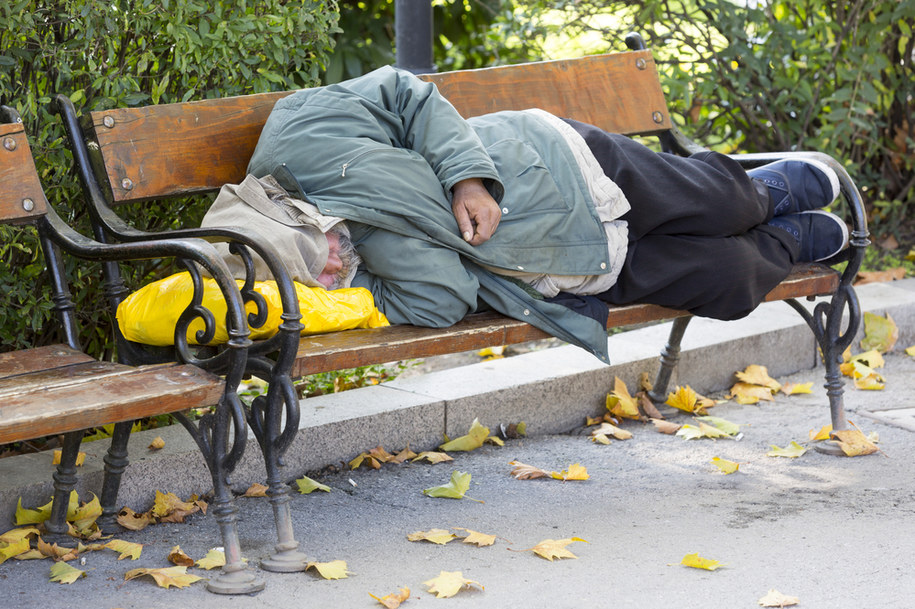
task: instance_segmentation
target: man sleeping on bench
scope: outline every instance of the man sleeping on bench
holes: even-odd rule
[[[794,263],[823,260],[839,253],[848,243],[848,231],[841,218],[821,210],[839,196],[839,177],[818,161],[784,160],[746,171],[731,158],[708,150],[686,158],[654,152],[631,139],[536,109],[489,114],[464,120],[433,86],[404,71],[386,67],[347,82],[299,91],[278,101],[264,127],[243,184],[220,194],[203,223],[210,225],[247,225],[281,248],[296,280],[311,286],[368,288],[390,322],[443,328],[484,307],[531,324],[607,360],[606,304],[655,303],[719,320],[746,316],[788,275]],[[276,228],[295,227],[295,238],[287,242]],[[253,209],[248,196],[261,197]]]

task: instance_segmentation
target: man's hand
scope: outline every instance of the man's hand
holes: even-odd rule
[[[464,240],[475,246],[485,242],[493,235],[500,221],[501,211],[498,205],[489,193],[480,178],[470,178],[457,183],[452,189],[452,210]]]

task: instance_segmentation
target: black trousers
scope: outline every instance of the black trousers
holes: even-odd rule
[[[623,217],[629,224],[628,252],[619,279],[613,288],[596,296],[611,304],[649,303],[687,310],[697,315],[719,319],[736,319],[749,314],[790,271],[798,254],[798,245],[786,231],[765,224],[773,216],[773,205],[765,188],[750,179],[740,165],[726,156],[713,152],[703,152],[687,157],[655,152],[628,138],[576,121],[566,120],[583,137],[607,176],[619,186],[632,207]]]

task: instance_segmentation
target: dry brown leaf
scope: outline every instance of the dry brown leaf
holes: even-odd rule
[[[513,460],[508,464],[514,466],[514,467],[510,473],[514,478],[523,480],[545,477],[551,477],[550,472],[536,467]]]
[[[904,279],[906,275],[906,270],[903,266],[881,271],[858,271],[854,284],[856,286],[877,282],[886,282]]]
[[[187,567],[181,566],[175,566],[166,568],[142,568],[129,571],[125,574],[125,581],[129,581],[147,575],[153,578],[160,587],[167,588],[174,586],[180,588],[188,587],[193,583],[202,579],[196,575],[186,574]]]
[[[592,431],[590,435],[594,436],[598,435],[611,436],[620,440],[625,440],[633,438],[633,434],[627,430],[624,430],[612,424],[604,422],[600,427]]]
[[[659,419],[664,419],[664,417],[660,411],[656,407],[646,391],[639,391],[636,396],[640,409],[648,418]]]
[[[139,513],[134,512],[131,508],[125,507],[120,512],[117,518],[117,523],[129,530],[139,531],[147,526],[156,522],[154,517],[151,512]]]
[[[676,432],[680,429],[681,425],[675,423],[660,419],[652,418],[651,421],[659,432],[670,435],[676,434]]]
[[[172,563],[179,566],[191,567],[195,565],[195,561],[184,552],[181,549],[179,545],[175,545],[168,555],[167,559]]]
[[[435,464],[444,462],[453,461],[453,458],[445,453],[433,451],[424,451],[411,460],[413,461],[426,460],[431,464]]]
[[[68,561],[77,558],[78,554],[78,548],[61,548],[57,543],[49,544],[39,537],[36,542],[36,549],[45,557],[53,559],[55,561]]]
[[[392,457],[390,462],[397,464],[405,463],[405,461],[415,459],[417,456],[417,454],[409,448],[409,444],[407,447],[402,450]]]
[[[243,497],[266,497],[267,495],[268,486],[258,483],[253,483],[246,491],[243,495]]]
[[[409,588],[404,587],[400,589],[399,593],[392,593],[380,598],[370,593],[368,594],[388,609],[398,609],[402,603],[410,597],[411,592]]]
[[[872,442],[858,429],[847,429],[843,430],[833,430],[832,435],[836,440],[839,446],[846,455],[851,457],[872,454],[879,450],[877,446]]]

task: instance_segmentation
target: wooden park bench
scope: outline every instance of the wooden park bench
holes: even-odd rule
[[[54,492],[50,519],[43,524],[48,534],[61,541],[68,532],[67,514],[70,495],[77,483],[76,460],[85,429],[115,424],[111,446],[105,458],[105,476],[100,498],[106,521],[114,520],[120,478],[127,465],[127,442],[133,420],[164,414],[175,414],[196,439],[214,481],[213,510],[222,535],[227,560],[223,572],[207,584],[212,591],[228,593],[255,592],[265,585],[242,561],[236,525],[236,507],[226,478],[242,455],[247,437],[244,409],[235,392],[244,372],[249,342],[243,300],[222,259],[211,245],[198,240],[166,240],[121,244],[103,244],[87,238],[68,227],[49,205],[38,177],[22,122],[13,109],[0,106],[0,224],[33,226],[37,231],[44,254],[51,291],[52,309],[60,325],[62,344],[0,351],[0,445],[60,434],[64,436],[60,463],[54,475]],[[199,279],[198,264],[209,270],[222,288],[228,304],[227,322],[232,336],[218,359],[208,362],[173,349],[169,358],[159,351],[159,362],[136,366],[94,359],[80,349],[74,304],[68,286],[63,254],[111,265],[130,260],[176,258]],[[212,409],[195,423],[182,413],[197,408]],[[187,318],[176,331],[183,336],[191,319],[207,313],[188,309]],[[210,362],[213,373],[201,368]]]
[[[275,102],[290,91],[136,108],[121,108],[87,113],[80,121],[66,96],[55,101],[68,129],[77,169],[98,223],[114,240],[147,239],[154,236],[125,223],[113,210],[118,205],[215,191],[227,183],[240,184],[264,123]],[[635,34],[626,39],[631,51],[576,59],[426,75],[465,117],[496,111],[539,107],[554,114],[594,124],[610,132],[658,137],[664,150],[685,155],[699,148],[681,135],[671,121],[652,54]],[[404,326],[330,333],[302,338],[287,362],[273,370],[294,377],[320,372],[518,343],[546,337],[545,333],[523,322],[491,313],[473,314],[450,328],[436,329]],[[839,358],[860,325],[860,311],[851,285],[868,242],[863,206],[856,187],[841,165],[826,155],[811,154],[836,170],[853,223],[851,247],[827,264],[799,264],[788,278],[768,295],[767,300],[785,300],[805,317],[824,353],[833,427],[845,428]],[[608,306],[607,328],[674,318],[670,341],[663,353],[653,397],[663,401],[672,369],[677,363],[680,341],[690,317],[687,313],[652,305]],[[792,154],[736,155],[745,166],[757,166]],[[163,234],[211,238],[212,230],[189,228]],[[277,349],[277,345],[252,345],[249,362]],[[810,313],[796,299],[829,296]],[[294,404],[284,405],[288,419],[297,421]],[[848,262],[841,274],[829,266],[840,262]],[[271,484],[271,494],[283,494],[275,478]],[[274,453],[281,454],[285,445],[279,442]]]

